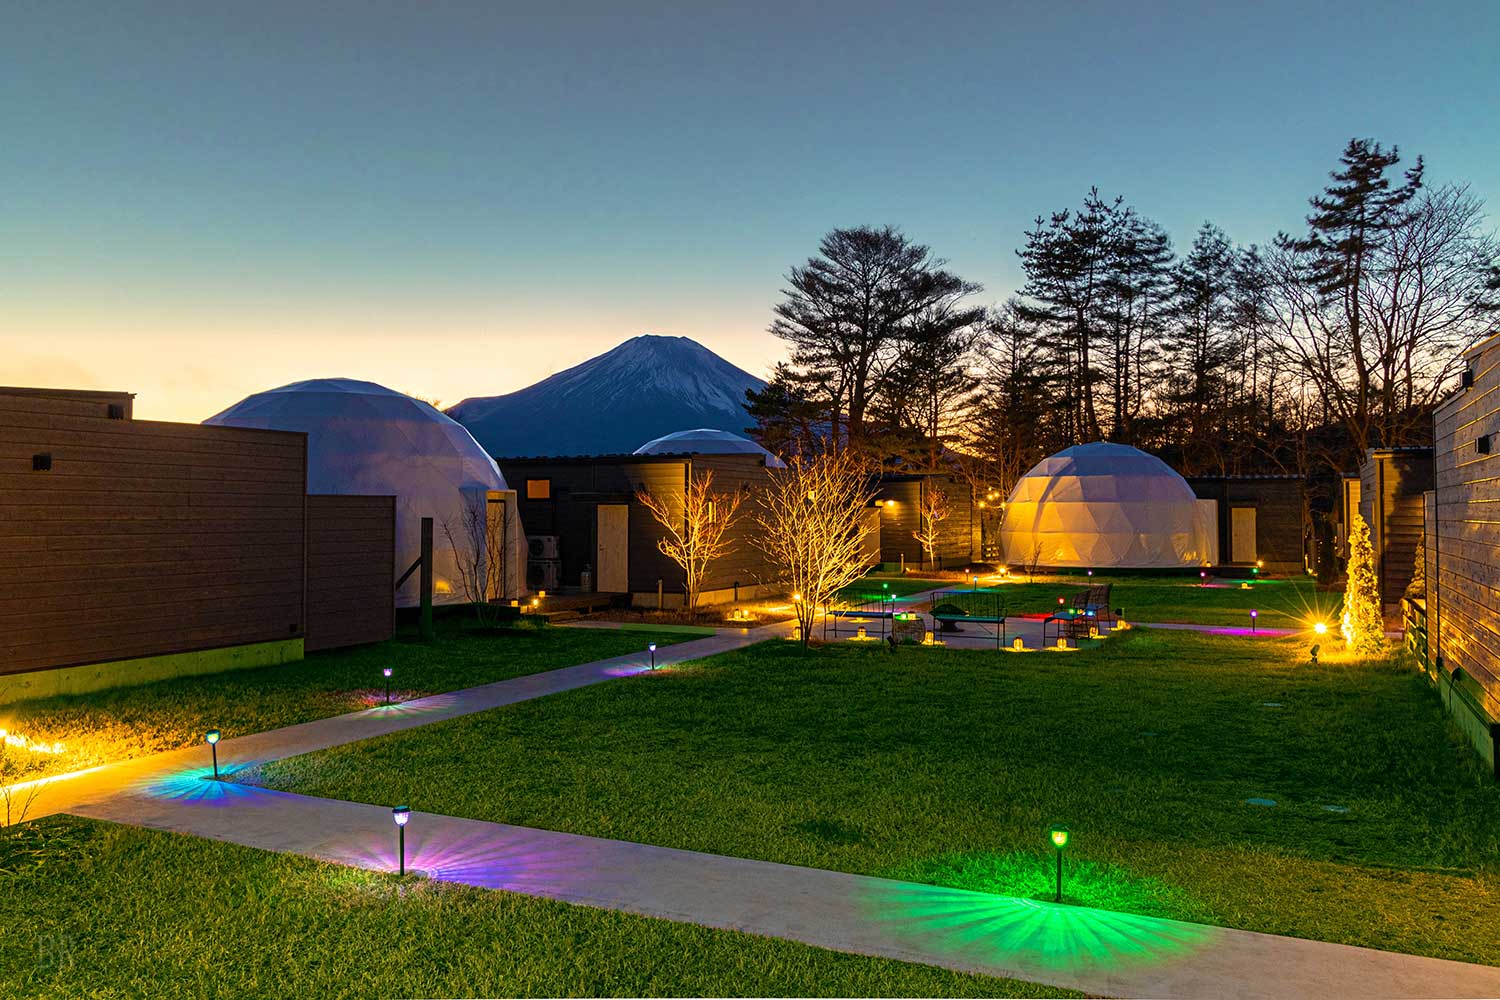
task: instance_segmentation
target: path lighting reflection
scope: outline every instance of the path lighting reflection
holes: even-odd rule
[[[410,818],[411,809],[403,805],[392,808],[393,819],[398,829],[398,847],[399,867],[398,874],[404,876],[405,872],[405,858],[404,835],[405,828]]]
[[[1055,847],[1056,863],[1056,881],[1055,902],[1061,903],[1063,879],[1063,853],[1070,841],[1070,831],[1066,826],[1054,825],[1048,829],[1048,834],[1051,844]]]
[[[217,761],[217,744],[221,738],[221,732],[217,729],[211,729],[206,732],[205,737],[206,742],[210,745],[212,755],[213,769],[213,776],[214,780],[219,780],[219,771]]]

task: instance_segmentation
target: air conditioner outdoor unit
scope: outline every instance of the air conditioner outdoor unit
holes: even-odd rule
[[[561,564],[559,560],[538,560],[534,559],[527,562],[527,577],[528,589],[532,591],[558,591],[561,586]]]
[[[560,558],[559,537],[554,535],[528,535],[529,557],[534,560],[555,560]]]

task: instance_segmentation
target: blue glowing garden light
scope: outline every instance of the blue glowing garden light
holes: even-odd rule
[[[389,706],[391,702],[390,685],[391,678],[393,674],[393,667],[387,666],[382,671],[385,683],[385,705]]]
[[[650,668],[653,672],[656,669],[655,656],[657,649],[657,644],[653,642],[648,645],[648,650],[650,657]]]
[[[1047,830],[1050,841],[1055,849],[1056,861],[1056,879],[1055,902],[1061,903],[1061,898],[1063,879],[1063,853],[1070,841],[1070,832],[1066,826],[1054,825]]]
[[[214,780],[220,780],[219,770],[217,763],[217,744],[221,738],[221,733],[219,729],[211,729],[206,732],[205,737],[206,742],[210,745],[212,755],[213,769],[213,776]]]
[[[404,876],[405,872],[405,861],[404,830],[410,818],[411,808],[403,805],[392,808],[393,819],[398,829],[398,851],[399,865],[398,874]]]

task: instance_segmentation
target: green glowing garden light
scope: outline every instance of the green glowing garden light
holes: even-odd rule
[[[217,752],[216,748],[221,736],[220,730],[216,729],[211,729],[206,732],[205,737],[206,742],[210,745],[212,755],[214,780],[219,780],[220,777],[217,763]]]
[[[1048,837],[1055,849],[1056,859],[1056,881],[1055,902],[1061,903],[1061,898],[1063,879],[1063,853],[1070,841],[1070,832],[1066,826],[1054,825],[1048,829]]]
[[[411,809],[403,805],[392,808],[393,819],[398,828],[398,847],[399,867],[398,874],[404,876],[405,872],[404,830],[410,818]]]

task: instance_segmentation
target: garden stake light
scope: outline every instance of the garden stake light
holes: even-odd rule
[[[655,655],[657,648],[657,643],[651,643],[648,645],[648,649],[650,656],[650,668],[653,672],[656,668],[655,661]]]
[[[398,848],[399,866],[398,875],[405,876],[405,860],[404,833],[405,827],[410,817],[410,807],[402,805],[392,808],[393,819],[398,828]]]
[[[1056,859],[1056,881],[1055,902],[1061,903],[1061,898],[1063,879],[1063,853],[1070,840],[1070,832],[1066,826],[1054,825],[1048,831],[1049,838],[1055,849]]]
[[[210,729],[205,735],[205,740],[210,746],[212,755],[213,767],[213,777],[216,781],[220,779],[217,761],[217,752],[216,747],[221,737],[221,732],[217,729]]]
[[[383,674],[385,681],[385,705],[389,706],[391,702],[390,689],[390,680],[393,674],[393,668],[388,666],[383,669]]]
[[[1249,613],[1252,631],[1252,633],[1255,633],[1257,624],[1258,614],[1258,610],[1252,608]]]

